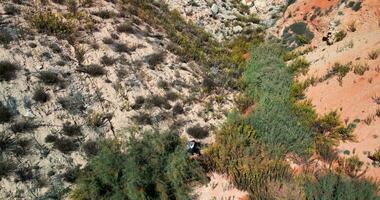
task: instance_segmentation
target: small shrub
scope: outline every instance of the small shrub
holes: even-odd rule
[[[53,52],[58,54],[61,53],[62,53],[62,49],[57,43],[53,43],[49,45],[49,47]]]
[[[162,108],[162,107],[168,110],[169,108],[170,110],[171,106],[168,102],[168,100],[161,96],[155,95],[150,96],[147,100],[147,104],[146,104],[148,108],[153,106],[154,107],[158,107]]]
[[[11,62],[7,61],[0,61],[0,81],[8,81],[12,80],[16,78],[16,73],[19,69],[19,66]]]
[[[65,138],[57,138],[54,142],[54,143],[53,147],[60,151],[61,152],[65,154],[68,154],[74,151],[77,151],[79,147],[78,143],[73,139]]]
[[[79,7],[77,0],[67,0],[66,4],[67,6],[67,10],[71,13],[75,15],[76,14],[77,14]]]
[[[353,67],[353,72],[358,75],[364,75],[365,72],[369,70],[369,66],[367,64],[363,64],[359,63],[357,65],[356,63]]]
[[[74,32],[75,28],[73,23],[69,21],[65,20],[63,16],[57,13],[53,13],[52,11],[42,10],[44,11],[39,11],[34,14],[30,19],[33,27],[34,26],[39,31],[50,35],[65,36],[72,34]]]
[[[338,31],[336,34],[335,32],[334,38],[335,42],[338,42],[343,40],[346,36],[347,35],[345,31],[343,30]]]
[[[168,82],[163,80],[159,80],[157,83],[158,88],[165,89],[163,90],[168,90],[169,88],[169,83]]]
[[[203,139],[209,136],[209,132],[207,128],[203,127],[199,126],[201,125],[197,125],[192,127],[191,127],[186,130],[187,133],[194,138],[199,139]]]
[[[358,156],[353,156],[351,157],[346,159],[344,163],[344,172],[351,177],[356,177],[361,170],[362,167],[364,163],[363,162],[359,160]]]
[[[109,37],[104,37],[106,38],[102,38],[104,39],[102,40],[104,44],[109,44],[109,45],[114,43],[114,42],[113,38]]]
[[[125,22],[123,23],[118,26],[117,26],[116,30],[119,32],[124,33],[133,33],[134,31],[133,25],[132,22]]]
[[[101,11],[93,12],[92,14],[97,16],[103,19],[108,19],[112,18],[116,16],[116,13],[112,11],[106,10],[99,10]]]
[[[45,142],[48,143],[54,143],[57,139],[58,141],[58,136],[52,134],[48,134],[45,138]]]
[[[16,164],[12,161],[13,160],[7,159],[2,155],[1,157],[0,155],[0,180],[5,177],[6,177],[12,173],[16,168]]]
[[[153,123],[152,124],[152,119],[150,114],[143,112],[138,113],[137,115],[133,116],[133,118],[136,123],[140,125],[152,125]]]
[[[14,40],[11,34],[5,29],[0,28],[0,44],[7,45]]]
[[[348,30],[351,32],[355,32],[357,30],[356,27],[356,22],[355,21],[351,21],[348,25]]]
[[[91,112],[88,116],[86,121],[88,126],[95,128],[96,128],[104,126],[107,120],[111,120],[112,118],[112,114],[108,113],[105,113]]]
[[[351,8],[354,12],[355,10],[355,12],[360,10],[362,6],[362,2],[360,1],[358,1],[354,3]]]
[[[80,93],[76,93],[65,97],[62,97],[58,98],[58,102],[62,107],[64,109],[73,114],[77,114],[82,113],[85,109],[86,111],[86,106],[84,97]]]
[[[22,167],[15,170],[16,180],[16,181],[20,181],[23,182],[31,180],[35,178],[35,176],[32,168],[30,167]]]
[[[88,74],[91,76],[96,77],[102,76],[106,74],[106,70],[101,66],[96,64],[91,64],[89,65],[83,65],[79,67],[78,67],[77,71]]]
[[[115,64],[116,60],[116,59],[113,58],[106,55],[105,55],[101,57],[101,64],[108,66]]]
[[[145,98],[141,96],[137,96],[134,103],[131,107],[132,109],[137,110],[141,108],[145,101]]]
[[[15,143],[15,139],[8,133],[2,132],[0,132],[0,148],[1,152],[5,152],[10,149],[14,148]]]
[[[372,154],[368,156],[368,158],[375,162],[380,162],[380,149],[377,150]]]
[[[62,134],[68,136],[72,137],[73,136],[78,136],[82,135],[81,128],[81,126],[76,124],[72,124],[69,122],[65,122],[63,125],[62,130]]]
[[[51,1],[57,4],[61,4],[62,5],[66,3],[66,0],[53,0]]]
[[[45,91],[42,87],[39,87],[35,89],[33,93],[32,99],[36,101],[37,102],[44,103],[48,101],[49,101],[50,97],[50,95],[46,92]]]
[[[216,86],[216,84],[213,79],[207,76],[205,77],[204,78],[202,82],[202,87],[205,91],[206,92],[211,92]]]
[[[0,124],[5,123],[11,121],[12,117],[13,119],[13,114],[10,109],[10,108],[2,104],[4,103],[0,102]]]
[[[304,57],[298,57],[297,59],[293,61],[289,68],[292,73],[297,73],[295,74],[301,73],[305,75],[308,72],[310,64]]]
[[[370,115],[366,117],[363,121],[365,124],[369,126],[369,124],[370,126],[373,120],[374,120],[374,116]]]
[[[90,158],[96,156],[98,153],[100,149],[99,145],[96,141],[90,140],[84,143],[82,147],[84,152],[85,152],[86,156]]]
[[[368,58],[371,60],[376,60],[378,57],[380,53],[380,49],[375,49],[377,50],[373,50],[368,53]]]
[[[13,124],[12,124],[10,128],[12,132],[17,133],[23,133],[32,131],[37,128],[39,127],[39,125],[34,123],[33,121],[25,119],[21,119],[23,120],[18,121]]]
[[[14,15],[19,14],[19,9],[15,6],[11,4],[6,4],[4,7],[5,14],[10,15]]]
[[[47,85],[61,85],[65,82],[64,81],[61,77],[59,73],[54,72],[50,71],[40,71],[37,76],[41,81]]]
[[[80,173],[80,168],[78,167],[72,167],[74,168],[70,168],[63,174],[63,178],[66,182],[73,183],[74,183],[78,177]]]
[[[179,97],[179,96],[176,92],[172,91],[169,91],[165,93],[165,98],[170,101],[174,101],[178,99]]]
[[[376,111],[376,115],[379,119],[380,117],[380,109],[377,109]]]
[[[150,55],[146,57],[146,60],[150,67],[150,68],[154,69],[155,67],[163,62],[164,62],[164,61],[166,57],[166,53],[164,52],[158,52],[160,53],[155,53]]]
[[[114,44],[115,46],[115,51],[121,53],[129,53],[135,50],[135,48],[134,47],[130,47],[126,44],[122,43],[116,43]]]
[[[176,103],[173,107],[172,109],[173,115],[183,114],[184,112],[184,110],[182,104],[178,103]]]

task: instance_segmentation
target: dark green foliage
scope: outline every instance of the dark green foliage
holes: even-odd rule
[[[0,61],[0,81],[9,81],[14,79],[15,77],[16,79],[16,73],[19,69],[19,66],[11,62],[7,61]]]
[[[102,148],[98,155],[91,160],[82,172],[77,185],[71,195],[71,199],[184,199],[192,199],[188,185],[189,183],[197,181],[205,182],[205,176],[202,170],[196,161],[190,159],[178,135],[170,133],[144,133],[141,140],[132,136],[126,144],[127,152],[121,149],[122,146],[115,141],[106,140],[102,142]]]
[[[290,174],[289,168],[288,164],[281,159],[272,159],[267,155],[260,144],[256,139],[256,134],[252,127],[239,117],[233,114],[229,116],[228,121],[216,132],[215,141],[206,153],[205,165],[216,171],[228,174],[234,184],[240,189],[248,191],[250,195],[250,199],[273,199],[272,194],[268,189],[271,188],[270,183],[286,181]],[[210,160],[206,158],[210,156]]]
[[[344,77],[349,73],[351,69],[350,65],[346,64],[347,65],[343,65],[339,63],[335,63],[333,67],[328,73],[329,74],[335,75],[335,73],[338,77],[338,80],[341,81],[342,81],[343,77]]]
[[[352,6],[351,9],[356,12],[357,11],[359,11],[362,7],[362,2],[360,1],[355,2]]]
[[[82,135],[81,128],[81,126],[77,124],[73,124],[69,122],[65,122],[63,125],[62,130],[62,134],[68,136],[72,137],[73,136],[78,136]]]
[[[49,71],[40,71],[38,75],[38,77],[41,81],[47,85],[63,85],[64,83],[63,77],[62,79],[60,75],[60,74],[55,72]]]
[[[306,23],[304,22],[297,22],[289,26],[284,29],[282,37],[287,44],[291,44],[291,43],[295,42],[298,46],[301,45],[310,43],[311,41],[314,37],[314,33],[309,30]]]
[[[55,142],[58,138],[58,136],[51,134],[47,135],[45,138],[45,142],[47,143],[51,143]]]
[[[0,156],[0,180],[5,177],[9,175],[12,171],[13,172],[16,167],[16,165],[13,160],[8,159],[3,156]]]
[[[106,55],[105,55],[101,57],[101,64],[108,66],[112,65],[116,63],[116,59],[113,58]]]
[[[73,183],[75,182],[79,175],[80,171],[79,167],[72,167],[74,168],[70,168],[63,174],[63,178],[66,182]]]
[[[0,124],[8,122],[13,118],[13,114],[9,107],[8,107],[1,102],[0,103]]]
[[[105,75],[107,71],[102,66],[95,64],[92,64],[88,65],[83,65],[76,70],[83,73],[89,74],[90,76],[97,77]]]
[[[98,142],[91,140],[89,140],[84,143],[82,147],[84,152],[85,152],[86,156],[91,158],[92,157],[97,155],[100,149]]]
[[[343,175],[332,173],[334,172],[326,172],[328,173],[318,174],[314,177],[311,177],[306,180],[304,185],[305,199],[326,200],[341,200],[346,199],[369,200],[376,200],[380,199],[380,197],[376,194],[379,190],[377,185],[369,181],[361,179],[352,179]]]
[[[0,44],[3,44],[5,46],[7,45],[14,40],[11,34],[6,29],[0,28]]]
[[[39,125],[29,119],[23,119],[21,120],[20,120],[11,125],[10,130],[15,133],[23,133],[32,131],[37,128],[39,127]]]
[[[184,112],[184,110],[182,104],[178,103],[176,103],[173,107],[172,109],[173,115],[183,114]]]
[[[50,97],[50,95],[46,92],[45,91],[42,87],[39,87],[34,90],[32,99],[36,101],[37,102],[44,103],[48,101],[49,101]]]
[[[203,139],[209,136],[209,132],[208,128],[204,127],[201,127],[200,125],[196,125],[192,127],[191,127],[186,130],[189,135],[197,139]]]
[[[62,137],[63,138],[56,138],[54,142],[53,140],[53,147],[60,151],[61,152],[65,154],[68,154],[74,151],[78,150],[79,146],[76,140],[75,139],[71,139]]]
[[[302,119],[297,116],[292,105],[291,98],[291,88],[293,76],[287,69],[285,64],[281,57],[283,50],[277,46],[267,44],[254,49],[251,53],[252,56],[244,75],[247,85],[246,93],[253,99],[256,104],[255,111],[250,115],[248,120],[255,129],[258,140],[265,143],[268,147],[268,151],[274,154],[284,155],[288,152],[295,152],[299,154],[305,154],[312,144],[314,136],[310,128],[301,123]]]

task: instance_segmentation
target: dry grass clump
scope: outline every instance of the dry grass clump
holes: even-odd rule
[[[375,49],[377,50],[373,50],[368,53],[368,58],[371,60],[376,60],[378,57],[380,53],[380,49]]]
[[[37,76],[44,84],[49,85],[63,85],[64,83],[64,81],[60,74],[60,73],[55,72],[51,71],[40,71]]]
[[[37,102],[44,103],[48,101],[49,101],[50,97],[50,95],[41,87],[39,87],[35,89],[33,93],[32,99],[36,101]]]
[[[78,67],[77,71],[88,74],[89,75],[95,77],[97,77],[105,75],[107,71],[102,66],[95,64],[91,64],[89,65],[83,65],[79,67]]]
[[[12,80],[16,78],[16,72],[21,68],[18,65],[13,63],[9,61],[0,61],[0,81],[8,81]]]

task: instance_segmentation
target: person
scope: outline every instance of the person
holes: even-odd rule
[[[192,140],[188,142],[187,145],[187,151],[193,155],[194,154],[202,155],[201,154],[200,147],[200,143],[195,141],[196,140]]]

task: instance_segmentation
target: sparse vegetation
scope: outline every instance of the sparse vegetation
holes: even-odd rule
[[[380,53],[380,49],[375,49],[377,50],[373,50],[368,53],[368,58],[371,60],[376,60],[378,57]]]
[[[158,52],[160,53],[155,53],[150,55],[146,57],[147,63],[149,64],[150,68],[154,69],[157,65],[162,63],[165,59],[166,55],[164,52]]]
[[[21,68],[18,65],[13,63],[9,61],[0,61],[0,81],[8,81],[12,80],[16,78],[16,72]]]
[[[21,120],[20,120],[11,125],[10,130],[15,133],[21,133],[33,131],[35,129],[39,127],[40,126],[31,120],[27,119],[23,119]]]
[[[79,93],[75,93],[65,97],[60,97],[57,102],[61,105],[63,109],[65,109],[70,113],[75,114],[79,114],[83,112],[86,108],[85,100],[83,95]]]
[[[13,114],[9,107],[5,105],[1,102],[0,103],[0,124],[5,123],[11,121],[12,117],[13,119]]]
[[[69,122],[65,122],[63,125],[62,130],[62,134],[70,137],[74,136],[78,136],[82,135],[81,128],[81,126],[77,124],[73,124]]]
[[[204,127],[201,127],[198,123],[198,125],[193,126],[187,129],[186,131],[188,134],[194,138],[199,139],[203,139],[209,136],[209,132],[208,128]]]
[[[40,71],[37,76],[41,81],[47,85],[63,85],[64,83],[64,81],[60,74],[55,72],[49,71]]]
[[[77,71],[84,73],[85,73],[91,76],[96,77],[102,76],[106,74],[106,70],[102,66],[95,64],[92,64],[88,65],[83,65],[79,67],[78,67]]]
[[[354,65],[353,66],[353,72],[358,75],[364,75],[365,72],[369,70],[369,68],[368,64],[364,63],[358,63]]]
[[[297,73],[295,74],[301,73],[305,75],[308,72],[310,64],[304,57],[298,57],[293,61],[289,67],[289,68],[292,73]]]
[[[75,139],[63,138],[65,137],[58,138],[57,136],[53,142],[53,147],[60,151],[61,152],[65,154],[68,154],[74,151],[77,151],[79,147],[79,145]]]
[[[63,36],[67,36],[72,34],[75,30],[75,26],[73,22],[71,21],[66,20],[61,14],[46,10],[40,10],[33,14],[30,19],[33,26],[34,27],[39,31],[50,35]]]
[[[133,33],[134,31],[132,22],[128,22],[130,21],[126,22],[125,22],[121,24],[118,26],[117,26],[116,30],[121,33]]]
[[[343,40],[346,36],[348,34],[343,30],[341,30],[339,31],[334,34],[334,38],[335,42],[339,42]]]

